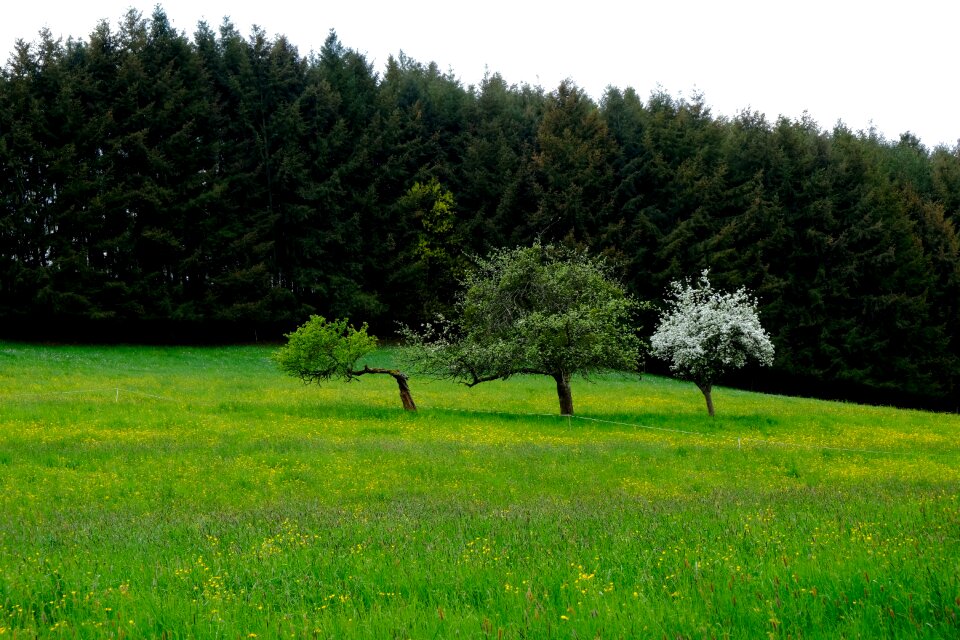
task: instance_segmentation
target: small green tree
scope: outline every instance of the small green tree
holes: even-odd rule
[[[384,374],[392,376],[397,382],[404,410],[416,411],[416,407],[409,389],[407,376],[397,369],[374,368],[366,365],[361,369],[356,368],[359,360],[377,348],[377,338],[368,334],[366,322],[358,329],[349,324],[347,319],[328,321],[321,316],[312,315],[308,321],[293,332],[286,335],[288,343],[273,354],[273,358],[282,372],[301,378],[304,383],[318,383],[332,379],[350,381],[367,374]]]
[[[404,270],[409,292],[409,309],[414,312],[414,317],[429,317],[438,313],[448,312],[466,263],[460,248],[464,244],[456,213],[457,206],[452,192],[443,186],[435,177],[426,183],[416,182],[397,203],[405,213],[408,227],[418,228],[416,241],[402,258],[407,264]]]
[[[465,278],[465,290],[455,309],[456,319],[426,326],[421,332],[405,329],[407,362],[425,373],[458,380],[470,386],[519,374],[547,375],[555,379],[561,414],[572,415],[574,411],[570,382],[573,374],[588,375],[605,370],[637,371],[640,358],[640,343],[632,328],[631,315],[637,304],[614,278],[607,263],[584,252],[536,244],[531,247],[497,251],[479,261],[476,269]]]

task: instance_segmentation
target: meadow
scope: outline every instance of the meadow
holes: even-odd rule
[[[657,377],[604,376],[592,382],[574,379],[575,418],[559,417],[553,380],[524,376],[471,388],[413,377],[410,384],[420,412],[402,412],[394,381],[385,375],[312,387],[278,373],[265,346],[212,348],[92,347],[0,343],[0,638],[648,638],[957,638],[960,627],[960,417],[715,389],[717,418],[710,420],[694,385]],[[389,364],[392,352],[380,350],[372,364]]]

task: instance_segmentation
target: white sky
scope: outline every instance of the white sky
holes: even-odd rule
[[[380,72],[388,56],[402,51],[421,62],[435,61],[442,70],[452,70],[464,85],[477,84],[487,70],[501,73],[510,84],[525,82],[551,90],[568,77],[598,100],[607,86],[634,87],[644,99],[659,86],[675,97],[702,90],[715,115],[733,116],[747,107],[765,113],[770,121],[782,114],[796,120],[806,111],[826,130],[842,119],[853,131],[874,128],[889,139],[898,140],[900,132],[911,131],[931,148],[942,142],[952,147],[960,140],[960,86],[956,74],[960,4],[953,0],[685,0],[504,1],[462,2],[455,0],[337,0],[167,0],[160,2],[174,27],[192,36],[199,19],[204,19],[216,30],[227,15],[245,36],[256,23],[270,35],[283,34],[304,54],[318,50],[332,27],[343,44],[364,53]],[[0,46],[7,60],[17,38],[32,40],[44,25],[56,36],[86,38],[101,18],[115,24],[130,6],[150,16],[157,0],[5,0],[0,28]]]

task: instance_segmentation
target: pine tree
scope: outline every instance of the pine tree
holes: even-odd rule
[[[533,159],[538,210],[529,213],[527,225],[532,232],[546,239],[568,239],[589,243],[610,223],[612,211],[613,170],[616,162],[617,148],[595,104],[577,87],[566,80],[549,97],[537,134],[536,149]]]

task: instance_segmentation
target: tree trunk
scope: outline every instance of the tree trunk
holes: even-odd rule
[[[408,377],[402,373],[398,372],[394,377],[397,382],[401,400],[403,407],[406,411],[417,411],[417,409],[408,385]]]
[[[561,415],[574,415],[572,395],[570,385],[570,378],[569,374],[563,373],[553,375],[556,383]]]
[[[357,376],[368,374],[386,374],[392,376],[396,381],[398,385],[401,401],[404,409],[408,411],[418,411],[411,394],[408,383],[408,377],[402,372],[397,370],[378,368],[372,368],[366,365],[363,370],[356,371],[352,371],[350,375]]]
[[[706,402],[708,414],[711,418],[715,416],[713,403],[712,398],[712,384],[696,384],[703,394]]]

